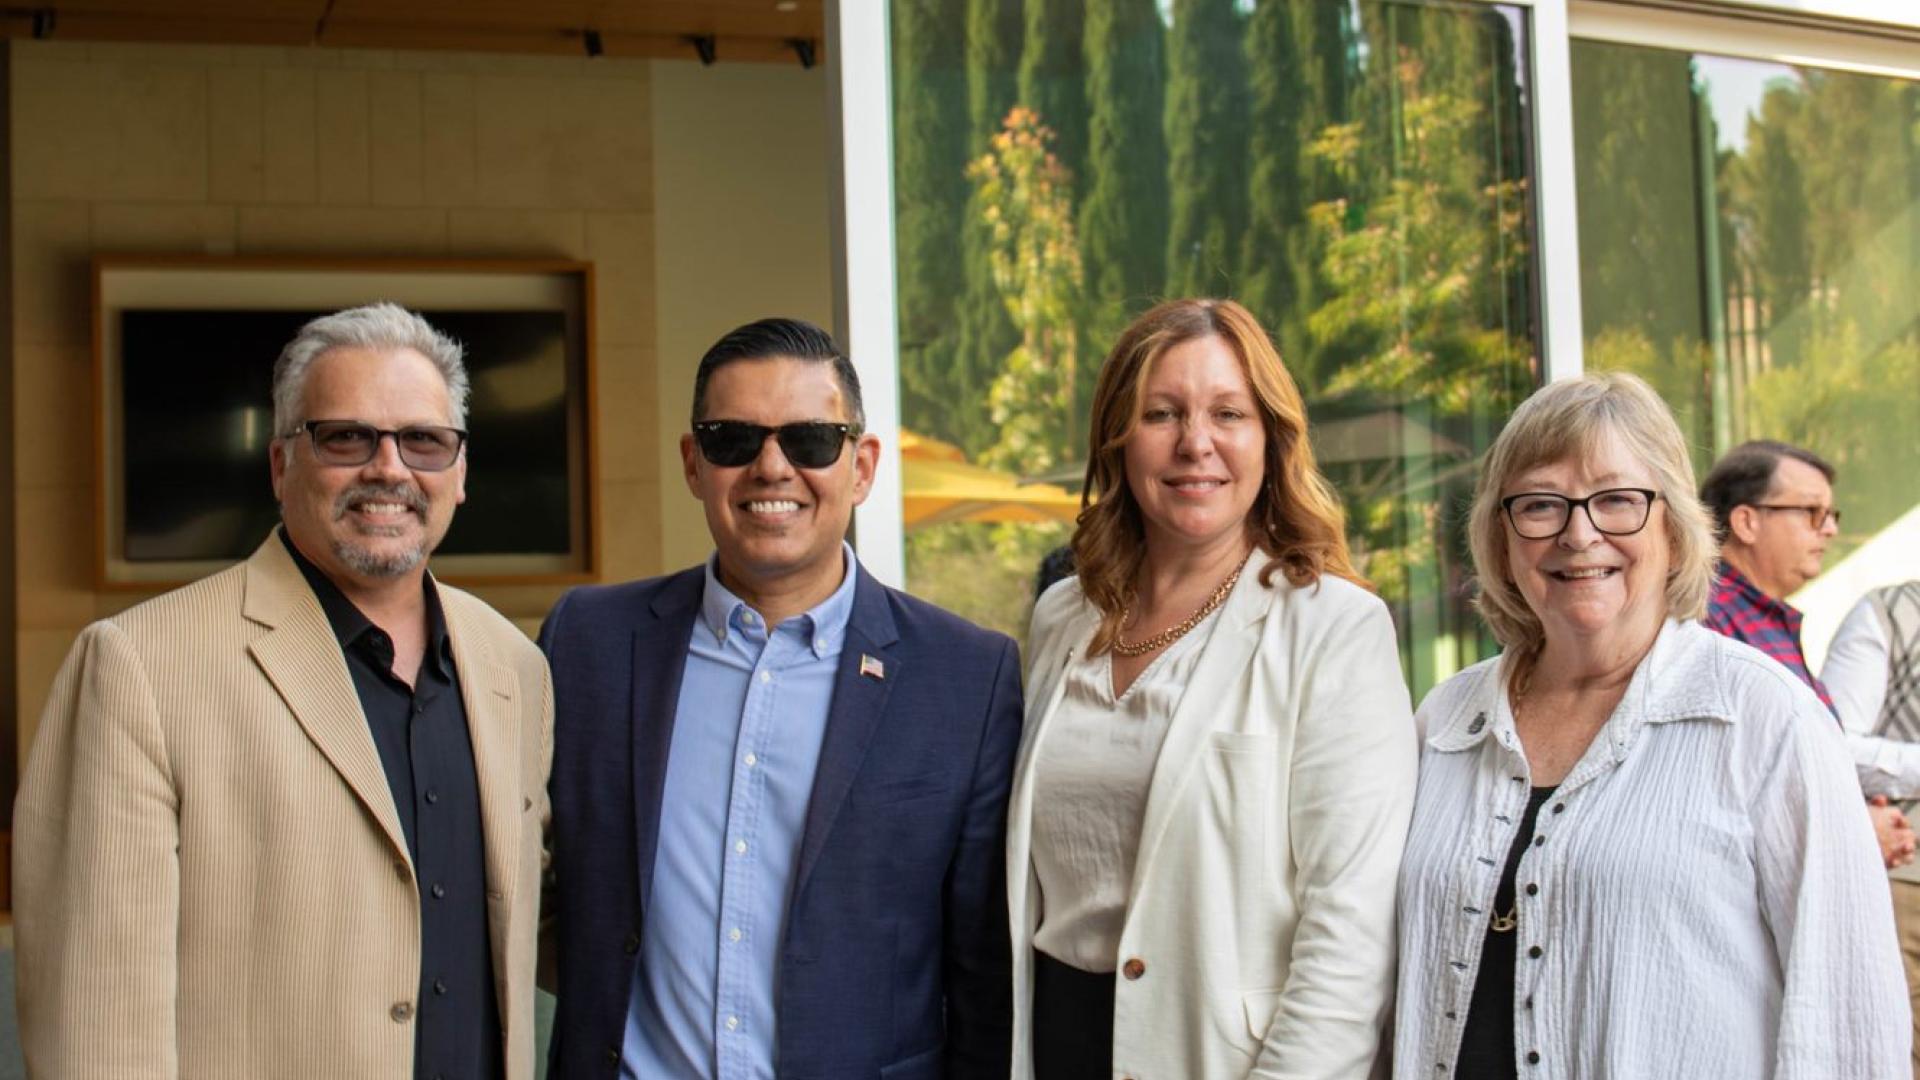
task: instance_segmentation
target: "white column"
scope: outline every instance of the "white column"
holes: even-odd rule
[[[1535,151],[1534,184],[1536,205],[1542,354],[1546,381],[1579,375],[1583,370],[1583,339],[1570,56],[1566,0],[1538,0],[1530,5],[1530,99]]]
[[[888,17],[886,0],[827,0],[825,13],[833,182],[831,186],[836,335],[849,351],[861,379],[868,429],[881,436],[882,450],[876,481],[866,501],[854,514],[854,543],[864,567],[887,585],[905,585],[899,442],[898,344],[896,319]]]

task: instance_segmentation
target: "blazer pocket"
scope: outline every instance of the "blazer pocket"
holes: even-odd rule
[[[945,796],[946,792],[940,773],[863,784],[856,782],[850,793],[850,800],[856,805],[864,808],[891,807]]]
[[[940,1080],[944,1046],[936,1046],[931,1049],[885,1066],[879,1071],[880,1080]]]
[[[1209,743],[1214,749],[1228,753],[1261,754],[1273,754],[1278,741],[1274,735],[1234,732],[1214,732],[1209,734]]]
[[[1242,1001],[1248,1033],[1257,1041],[1264,1042],[1276,1016],[1282,989],[1272,989],[1243,992]]]

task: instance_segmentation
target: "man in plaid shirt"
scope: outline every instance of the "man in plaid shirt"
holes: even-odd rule
[[[1710,628],[1759,649],[1810,686],[1831,712],[1835,705],[1825,686],[1808,669],[1801,644],[1802,613],[1784,600],[1820,573],[1827,543],[1838,531],[1840,512],[1833,504],[1834,467],[1812,451],[1779,442],[1759,439],[1733,448],[1715,464],[1703,483],[1701,498],[1715,516],[1722,558],[1704,622]],[[1869,810],[1888,867],[1905,864],[1914,858],[1915,838],[1902,813],[1877,796]]]

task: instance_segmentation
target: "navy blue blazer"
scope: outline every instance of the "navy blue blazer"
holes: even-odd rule
[[[1010,964],[1004,846],[1006,805],[1022,719],[1018,653],[1012,641],[878,582],[861,569],[804,831],[778,967],[776,1063],[781,1080],[923,1080],[1007,1077],[1010,1065]],[[548,940],[555,948],[557,996],[549,1071],[555,1079],[616,1078],[656,851],[660,803],[683,668],[704,585],[704,569],[697,567],[665,578],[569,591],[549,615],[539,638],[552,666],[555,702]],[[860,674],[863,654],[882,661],[885,678]]]

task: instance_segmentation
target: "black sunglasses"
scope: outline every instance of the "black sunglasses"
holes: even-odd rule
[[[818,469],[833,465],[839,458],[845,441],[860,436],[859,428],[849,424],[818,421],[795,422],[774,427],[734,420],[696,421],[692,426],[696,442],[703,457],[715,466],[738,467],[749,464],[759,456],[767,438],[774,435],[784,456],[797,468]]]

